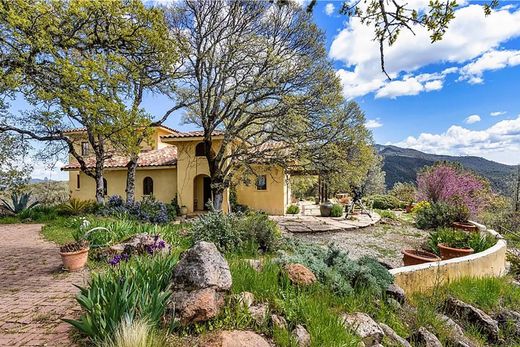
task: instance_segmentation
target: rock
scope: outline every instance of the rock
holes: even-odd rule
[[[301,264],[289,264],[284,267],[287,275],[291,282],[297,285],[309,285],[315,283],[317,279],[313,272],[303,265]]]
[[[423,327],[420,327],[419,329],[412,334],[408,340],[416,346],[427,347],[443,347],[441,343],[436,336]]]
[[[307,347],[311,345],[311,337],[307,330],[301,325],[297,325],[293,331],[292,330],[292,335],[293,335],[299,347]]]
[[[155,252],[159,251],[163,253],[168,254],[172,246],[160,239],[158,235],[151,235],[147,233],[139,233],[132,236],[118,244],[109,247],[109,249],[112,253],[119,254],[124,253],[131,254],[136,253],[140,254],[151,251]]]
[[[366,346],[374,346],[380,343],[384,337],[384,333],[380,326],[369,316],[364,313],[359,312],[352,314],[344,314],[342,317],[344,323],[346,327],[350,328],[358,335],[359,335]]]
[[[404,290],[397,285],[395,284],[390,284],[387,289],[386,291],[386,295],[391,298],[392,298],[397,301],[402,305],[406,302],[406,296]]]
[[[187,291],[178,291],[173,293],[172,300],[175,304],[174,308],[182,324],[185,325],[195,322],[204,321],[208,320],[217,316],[221,308],[224,304],[224,295],[221,293],[216,291],[212,288],[203,289],[189,292]]]
[[[498,324],[501,329],[506,329],[510,334],[520,338],[520,313],[512,310],[504,310],[496,314],[494,318],[496,319]]]
[[[251,331],[246,331],[235,330],[231,331],[223,331],[219,333],[204,345],[206,347],[270,347],[270,345],[265,338]]]
[[[397,311],[401,309],[401,304],[396,300],[392,298],[387,298],[386,301],[389,306],[395,311]]]
[[[238,296],[238,302],[242,305],[248,308],[254,303],[254,294],[249,292],[241,292]]]
[[[218,251],[214,244],[206,242],[198,242],[195,246],[188,250],[184,253],[173,271],[172,296],[172,302],[175,313],[184,325],[194,322],[205,321],[218,315],[224,303],[224,296],[226,291],[230,289],[232,281],[228,263]]]
[[[228,263],[219,252],[214,244],[207,242],[201,241],[196,243],[193,247],[184,252],[173,272],[173,290],[192,290],[209,288],[213,288],[218,291],[226,291],[230,289],[232,284],[232,279]]]
[[[248,309],[251,316],[255,321],[258,325],[262,325],[265,323],[267,316],[268,306],[265,304],[257,304],[259,305],[254,305],[249,307]]]
[[[499,330],[497,322],[483,311],[464,302],[454,298],[450,297],[446,300],[445,313],[457,320],[463,320],[476,325],[484,335],[486,335],[489,341],[495,343],[499,341]]]
[[[272,314],[271,316],[271,320],[274,328],[275,327],[281,329],[287,329],[288,325],[286,319],[280,315]]]
[[[245,262],[256,271],[259,272],[261,272],[263,268],[263,265],[261,261],[257,259],[246,259]]]
[[[387,325],[383,323],[379,323],[379,324],[385,335],[388,339],[392,341],[394,345],[396,345],[406,347],[411,347],[411,344],[405,339],[400,336],[391,328]]]
[[[437,318],[444,323],[445,326],[450,329],[450,334],[455,337],[462,337],[464,336],[464,332],[460,325],[458,324],[449,317],[445,315],[441,314],[436,314]]]

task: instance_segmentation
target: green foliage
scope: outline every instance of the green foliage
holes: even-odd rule
[[[349,258],[347,253],[342,251],[333,245],[329,245],[326,249],[316,245],[300,243],[294,243],[290,249],[291,253],[282,253],[278,261],[285,264],[290,263],[300,263],[310,268],[322,283],[326,284],[334,292],[339,295],[349,295],[353,293],[355,289],[363,288],[366,291],[380,296],[393,281],[392,275],[380,264],[377,261],[367,257],[354,261]]]
[[[157,330],[150,326],[148,322],[141,320],[135,320],[132,322],[122,322],[114,334],[113,338],[101,347],[164,347],[168,346],[165,337],[157,332]]]
[[[428,229],[442,227],[449,227],[455,220],[455,216],[456,212],[453,207],[447,204],[443,203],[431,203],[430,205],[420,209],[416,210],[416,224],[418,228],[423,229]]]
[[[27,220],[39,222],[46,222],[51,221],[57,218],[59,213],[58,208],[54,206],[44,205],[38,205],[32,208],[24,210],[17,215],[18,219],[22,221]]]
[[[373,202],[372,207],[376,209],[386,210],[389,209],[398,209],[400,206],[400,201],[395,197],[391,195],[372,195],[364,199],[365,201],[369,201],[371,200]]]
[[[59,206],[60,213],[67,215],[79,215],[93,212],[96,206],[94,201],[86,200],[80,200],[75,198],[71,198],[68,202],[64,203]]]
[[[392,211],[386,210],[378,210],[377,212],[382,218],[386,218],[394,220],[398,220],[398,218],[396,214]]]
[[[235,221],[236,225],[235,227],[239,230],[243,243],[248,243],[251,245],[250,249],[258,249],[264,252],[271,252],[277,249],[280,243],[281,236],[281,232],[276,222],[269,219],[268,215],[264,213],[250,212],[242,217],[237,218]]]
[[[389,194],[395,197],[401,201],[407,203],[413,203],[415,200],[417,191],[415,185],[412,183],[408,183],[396,182],[390,191]]]
[[[339,204],[334,204],[331,209],[330,217],[341,217],[343,214],[344,209],[345,209],[343,205]]]
[[[432,232],[431,231],[428,241],[428,248],[436,254],[440,254],[437,244],[442,243],[450,247],[457,248],[472,248],[475,253],[481,252],[491,247],[496,244],[496,239],[492,236],[488,234],[481,234],[477,232],[471,233],[450,228],[439,228]]]
[[[51,180],[39,183],[31,184],[28,187],[32,193],[35,199],[44,205],[49,205],[53,206],[65,203],[69,200],[69,189],[68,182],[56,181],[49,181]]]
[[[124,321],[131,324],[134,320],[139,319],[149,322],[152,326],[158,327],[165,312],[168,300],[171,294],[168,289],[171,281],[172,271],[177,259],[171,256],[143,256],[141,257],[134,257],[126,263],[122,263],[118,266],[101,273],[93,273],[87,287],[81,287],[77,299],[84,312],[79,320],[66,320],[94,342],[98,343],[109,340]]]
[[[31,192],[24,192],[20,193],[16,192],[11,193],[10,197],[11,201],[9,202],[4,199],[0,199],[2,206],[13,213],[17,214],[21,212],[34,207],[39,204],[39,201],[30,202],[32,194]]]
[[[509,261],[510,265],[510,271],[511,275],[515,277],[516,279],[520,279],[520,255],[509,252],[507,255],[507,260]]]
[[[298,205],[292,204],[287,207],[286,213],[289,214],[298,214],[300,211],[300,209]]]
[[[427,201],[423,200],[414,205],[411,211],[413,213],[417,213],[422,210],[430,207],[430,203]]]
[[[316,196],[317,190],[318,178],[315,176],[303,176],[297,175],[299,176],[291,176],[290,179],[291,193],[292,191],[293,196],[299,199],[303,199],[310,196]]]

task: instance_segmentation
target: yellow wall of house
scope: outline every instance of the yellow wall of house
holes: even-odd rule
[[[153,181],[153,195],[160,201],[168,203],[172,201],[176,194],[177,190],[177,173],[175,168],[150,169],[138,169],[136,173],[136,179],[135,196],[137,201],[143,199],[143,181],[145,177],[151,177]],[[87,176],[83,173],[79,174],[78,171],[69,171],[69,191],[72,198],[83,200],[95,200],[95,182],[93,178]],[[104,177],[107,181],[107,196],[119,195],[125,198],[126,196],[125,190],[126,186],[126,170],[105,170]],[[77,190],[77,179],[78,173],[80,176],[80,188]]]
[[[198,209],[203,209],[199,202],[203,200],[199,175],[209,175],[209,168],[206,157],[195,157],[195,147],[200,141],[176,141],[174,146],[177,146],[177,175],[178,201],[179,205],[187,207],[189,214]],[[229,193],[227,189],[224,194],[223,207],[224,212],[229,210]],[[217,152],[221,144],[221,140],[214,140],[213,145],[214,151]],[[195,199],[197,202],[197,206],[195,206]],[[199,183],[196,190],[196,183]]]
[[[262,211],[272,215],[284,215],[289,200],[290,190],[287,177],[284,171],[281,167],[267,167],[257,166],[254,168],[256,175],[266,175],[267,181],[267,190],[257,190],[255,176],[249,177],[250,184],[239,183],[236,187],[237,203],[248,206],[250,208]]]

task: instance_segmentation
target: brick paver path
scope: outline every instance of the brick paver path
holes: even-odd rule
[[[41,225],[0,225],[0,346],[74,346],[69,337],[71,326],[60,319],[65,318],[77,318],[79,314],[79,307],[75,301],[74,297],[78,290],[73,284],[83,285],[87,277],[87,272],[68,273],[61,271],[61,260],[58,252],[57,245],[43,240],[40,234]]]

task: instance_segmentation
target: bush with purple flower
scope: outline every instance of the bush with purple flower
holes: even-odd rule
[[[131,242],[126,243],[123,252],[114,256],[113,258],[109,259],[108,263],[113,266],[120,264],[122,261],[126,262],[133,256],[138,255],[146,255],[153,256],[159,254],[169,254],[171,249],[169,244],[158,235],[151,236],[147,234],[135,235]]]
[[[121,196],[116,195],[109,197],[107,204],[100,212],[103,216],[125,216],[139,220],[156,224],[165,224],[175,219],[176,215],[176,211],[175,206],[158,201],[152,196],[145,197],[142,201],[137,201],[133,203],[127,204],[124,202]]]

